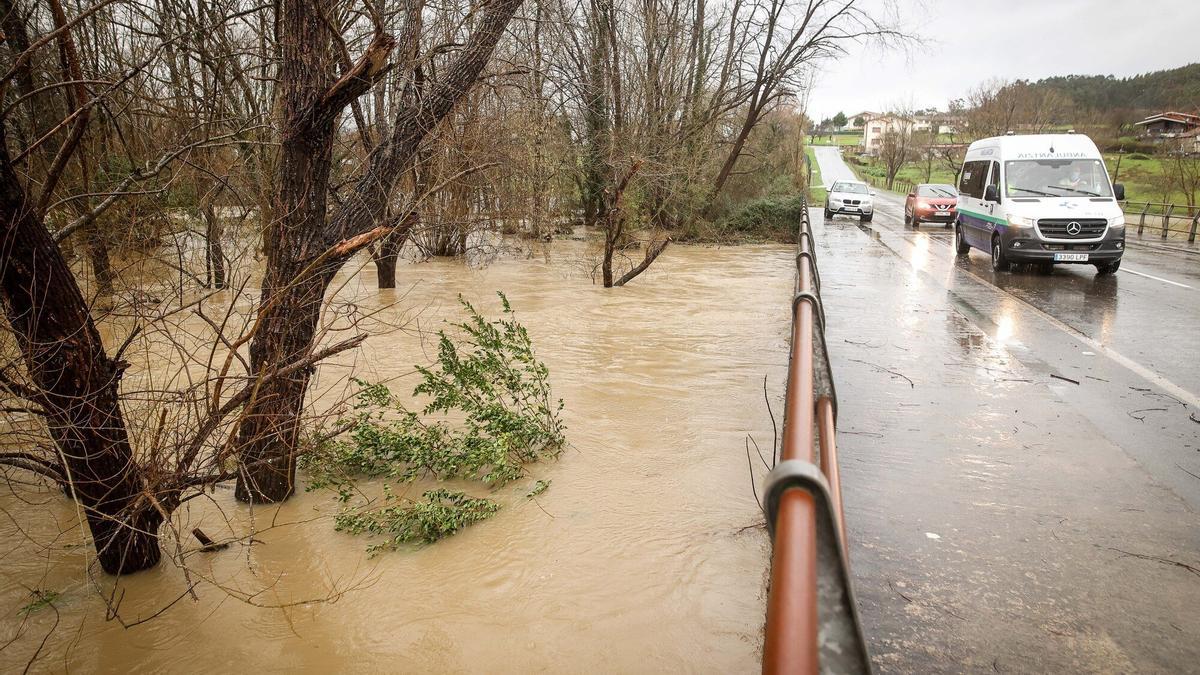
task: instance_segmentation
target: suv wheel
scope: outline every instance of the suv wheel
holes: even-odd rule
[[[965,241],[961,225],[955,227],[955,249],[958,256],[965,256],[969,254],[970,248],[969,244]]]

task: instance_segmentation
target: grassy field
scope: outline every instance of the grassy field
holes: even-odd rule
[[[1119,157],[1116,153],[1105,154],[1105,159],[1109,172],[1114,178],[1114,182],[1119,182],[1125,185],[1127,201],[1144,202],[1142,201],[1187,204],[1187,199],[1181,191],[1171,189],[1168,174],[1170,170],[1170,160],[1134,153]],[[1120,163],[1118,170],[1118,159]]]
[[[1118,171],[1118,155],[1106,153],[1105,158],[1108,169],[1115,181],[1125,184],[1127,200],[1135,202],[1163,202],[1183,205],[1187,203],[1186,196],[1178,189],[1171,190],[1167,173],[1170,169],[1169,160],[1134,153],[1121,157]],[[955,184],[956,173],[943,166],[934,166],[931,178],[927,182],[924,164],[907,164],[897,175],[895,183],[898,188],[909,184],[926,182]],[[877,159],[864,157],[865,165],[850,164],[864,180],[872,178],[882,183],[886,176],[886,169]]]
[[[831,135],[817,136],[810,136],[810,145],[826,145],[849,146],[858,145],[862,139],[862,134],[859,132],[846,133],[844,132]]]
[[[808,193],[809,204],[824,204],[827,191],[824,187],[816,187],[824,185],[818,163],[815,157],[815,154],[811,146],[805,146],[805,153],[809,164],[812,168],[811,180]]]
[[[897,191],[911,183],[921,183],[925,182],[955,184],[955,173],[944,166],[934,165],[930,178],[926,181],[926,169],[925,165],[908,164],[901,169],[894,180]],[[866,180],[874,179],[882,185],[886,178],[886,168],[876,158],[862,157],[866,164],[860,165],[848,162],[860,177]]]

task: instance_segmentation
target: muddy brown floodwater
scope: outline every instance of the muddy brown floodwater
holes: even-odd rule
[[[550,369],[555,394],[563,398],[570,448],[555,462],[532,466],[532,478],[553,481],[537,502],[524,499],[529,481],[500,488],[495,497],[505,505],[496,517],[432,546],[367,558],[365,540],[332,530],[337,505],[328,493],[303,493],[279,507],[250,509],[235,502],[227,485],[217,489],[212,500],[193,500],[175,519],[182,526],[201,525],[217,539],[259,530],[252,545],[186,556],[199,598],[184,597],[157,617],[128,629],[106,619],[103,596],[112,592],[113,580],[86,575],[87,548],[71,504],[52,493],[32,491],[0,498],[0,646],[0,671],[20,670],[46,638],[33,670],[85,672],[378,671],[433,672],[745,672],[758,668],[769,549],[751,487],[743,444],[748,433],[769,449],[773,430],[763,399],[763,375],[778,413],[787,358],[788,303],[792,284],[791,247],[763,246],[725,249],[673,246],[647,274],[626,288],[606,291],[591,284],[584,244],[565,240],[534,259],[503,259],[481,269],[446,260],[400,266],[398,291],[374,291],[374,270],[367,264],[340,293],[366,308],[394,303],[391,319],[415,329],[371,338],[360,352],[322,368],[316,390],[344,380],[352,364],[357,376],[392,380],[393,390],[407,394],[412,388],[411,365],[432,360],[428,330],[458,315],[458,293],[492,315],[498,314],[497,290],[505,291]],[[187,584],[180,568],[168,563],[119,583],[125,621],[148,617],[183,593]],[[33,589],[58,593],[52,605],[23,614]]]

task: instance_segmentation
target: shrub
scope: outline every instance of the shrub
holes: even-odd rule
[[[421,478],[477,480],[493,488],[526,476],[525,465],[558,455],[566,441],[560,415],[564,403],[552,398],[546,366],[536,358],[527,330],[513,318],[513,311],[506,297],[500,293],[505,318],[489,322],[469,303],[459,298],[468,315],[454,336],[439,330],[438,360],[431,367],[415,367],[421,378],[412,395],[429,399],[419,411],[411,410],[384,385],[357,381],[359,388],[347,438],[318,446],[300,459],[309,476],[308,489],[332,489],[346,503],[358,492],[355,483],[361,477],[381,477],[404,483]],[[460,493],[426,492],[424,502],[401,502],[385,488],[383,508],[371,510],[368,505],[353,506],[338,516],[336,527],[353,533],[393,534],[391,546],[408,541],[431,541],[491,515],[499,507],[488,500],[476,500]],[[462,510],[462,519],[450,514]]]
[[[349,511],[339,514],[335,521],[335,529],[353,534],[385,534],[387,538],[368,547],[368,552],[373,554],[383,550],[394,550],[405,543],[433,543],[470,525],[488,518],[499,510],[499,505],[488,499],[471,497],[461,492],[438,489],[425,492],[421,501],[403,502],[372,511]],[[385,488],[385,497],[390,502],[397,502],[395,496]]]
[[[745,240],[770,240],[794,243],[796,230],[806,202],[801,195],[794,194],[787,196],[767,197],[749,201],[720,224],[720,229],[727,237]]]

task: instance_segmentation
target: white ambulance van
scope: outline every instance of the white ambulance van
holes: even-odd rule
[[[1035,135],[1010,135],[979,140],[969,146],[958,180],[959,193],[955,239],[957,254],[968,255],[971,247],[990,253],[994,270],[1006,271],[1014,264],[1030,263],[1047,273],[1056,264],[1092,264],[1102,274],[1114,274],[1119,268],[1125,242],[1125,219],[1119,202],[1125,198],[1122,184],[1112,185],[1101,154],[1091,139],[1079,133]]]

